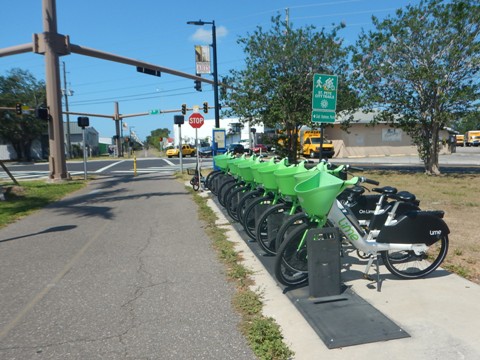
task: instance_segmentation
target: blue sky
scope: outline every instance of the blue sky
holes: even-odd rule
[[[70,36],[71,43],[145,61],[191,74],[195,73],[194,54],[194,44],[211,44],[211,25],[199,26],[186,25],[187,21],[196,20],[215,21],[217,28],[217,45],[219,76],[226,75],[230,69],[243,67],[243,50],[237,43],[238,38],[253,32],[257,26],[270,27],[271,17],[279,14],[284,18],[288,7],[290,20],[293,27],[309,25],[328,28],[333,23],[346,22],[346,28],[341,32],[346,44],[354,43],[361,29],[370,29],[372,15],[382,18],[394,13],[396,9],[418,1],[397,0],[393,1],[379,0],[247,0],[231,2],[215,0],[193,1],[140,0],[130,1],[106,0],[57,0],[58,32]],[[120,113],[127,114],[146,112],[155,109],[167,110],[180,108],[183,102],[188,106],[201,105],[206,101],[213,106],[213,90],[211,85],[203,84],[203,92],[195,92],[192,80],[165,74],[159,77],[138,73],[134,67],[74,54],[59,59],[66,64],[68,89],[74,92],[69,98],[70,111],[104,114],[113,114],[115,101],[119,102]],[[33,33],[42,33],[41,0],[0,0],[2,11],[2,25],[0,31],[0,49],[31,42]],[[30,53],[0,58],[0,75],[15,67],[29,70],[39,79],[45,79],[45,68],[43,56]],[[144,140],[154,128],[173,128],[173,114],[163,114],[126,119],[127,124]],[[96,128],[102,137],[111,137],[115,131],[113,120],[90,117],[90,124]],[[205,117],[214,118],[212,109]],[[70,121],[76,121],[76,116],[72,116]]]

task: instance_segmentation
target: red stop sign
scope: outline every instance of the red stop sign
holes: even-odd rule
[[[200,128],[204,123],[204,116],[199,113],[194,113],[189,116],[189,124],[194,128]]]

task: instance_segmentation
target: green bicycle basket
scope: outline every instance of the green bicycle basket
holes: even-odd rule
[[[233,175],[235,178],[238,174],[238,165],[243,162],[246,161],[247,161],[244,154],[239,158],[235,158],[227,161],[228,167],[228,169],[231,175]]]
[[[296,196],[294,189],[296,184],[294,176],[308,171],[305,167],[302,161],[298,166],[294,166],[286,168],[276,170],[274,173],[277,183],[278,188],[280,192],[284,196]]]
[[[250,157],[249,159],[243,162],[238,164],[238,174],[244,181],[249,182],[253,181],[253,178],[252,167],[258,164],[259,164],[259,158],[255,157]]]
[[[320,165],[315,166],[315,167],[303,172],[300,172],[294,175],[295,183],[295,185],[308,179],[316,174],[317,172],[322,171],[327,171],[327,170],[326,166],[322,163],[318,164]]]
[[[229,154],[220,154],[222,155],[218,155],[214,156],[214,164],[223,171],[227,171],[228,169],[228,163],[227,165],[228,160],[229,160],[233,159],[231,155]]]
[[[263,180],[262,179],[260,172],[259,174],[259,169],[269,166],[274,164],[274,158],[273,158],[266,162],[261,162],[252,166],[251,169],[252,174],[254,182],[258,184],[261,184]]]
[[[261,168],[258,171],[262,179],[262,182],[263,186],[266,190],[277,191],[278,187],[274,172],[280,169],[286,168],[285,161],[279,161],[281,162]]]
[[[318,171],[317,173],[308,179],[296,185],[294,189],[296,193],[302,208],[307,214],[322,217],[326,216],[330,210],[337,196],[342,190],[344,186],[344,181],[334,176],[322,171]]]

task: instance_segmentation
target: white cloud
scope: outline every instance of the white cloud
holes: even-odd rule
[[[210,44],[212,41],[212,33],[211,29],[212,28],[208,29],[201,27],[203,28],[198,28],[195,32],[191,37],[191,39],[195,42],[201,42]],[[220,27],[216,27],[216,35],[217,41],[222,38],[226,36],[228,34],[228,30],[223,26],[218,26]]]

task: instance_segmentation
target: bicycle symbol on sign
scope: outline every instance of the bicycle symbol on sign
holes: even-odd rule
[[[327,78],[323,84],[321,78],[318,78],[316,82],[316,88],[323,88],[324,91],[335,91],[334,79],[332,78]]]

